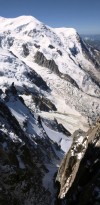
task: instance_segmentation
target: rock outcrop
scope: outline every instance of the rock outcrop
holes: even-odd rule
[[[64,79],[72,84],[76,87],[79,88],[79,87],[74,79],[72,78],[67,74],[62,74],[59,70],[58,66],[57,65],[53,59],[51,60],[46,59],[46,58],[42,52],[38,51],[37,51],[34,57],[35,59],[35,61],[38,65],[49,68],[51,71],[52,72],[53,72],[63,79]],[[61,56],[61,54],[59,50],[56,52],[59,52],[60,54]]]
[[[32,97],[37,109],[39,109],[41,111],[48,111],[46,112],[53,111],[57,111],[56,107],[50,100],[45,98],[45,97],[41,95],[42,96],[35,96],[35,95]]]
[[[44,67],[47,67],[48,68],[55,73],[59,75],[59,71],[58,67],[55,62],[54,60],[47,60],[43,53],[39,51],[38,50],[34,57],[35,58],[35,62],[40,65]]]
[[[62,202],[64,202],[64,204],[70,205],[88,205],[86,204],[93,205],[100,204],[100,120],[98,120],[95,126],[94,126],[86,133],[80,130],[76,131],[73,135],[73,143],[69,151],[63,160],[59,169],[56,180],[60,183],[60,189],[59,196],[60,200],[59,204],[63,204]]]

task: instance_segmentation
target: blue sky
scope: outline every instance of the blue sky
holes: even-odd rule
[[[7,17],[16,17],[22,15],[31,15],[48,25],[54,27],[73,27],[77,29],[79,33],[84,34],[100,34],[100,0],[0,0],[0,16]]]

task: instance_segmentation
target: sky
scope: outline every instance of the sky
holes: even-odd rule
[[[80,34],[100,34],[100,0],[0,0],[0,16],[4,17],[9,18],[17,17],[23,15],[31,15],[49,26],[54,27],[72,27],[76,29]]]

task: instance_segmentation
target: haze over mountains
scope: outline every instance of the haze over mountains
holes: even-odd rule
[[[81,35],[84,40],[85,42],[86,40],[86,44],[87,43],[94,47],[95,48],[100,51],[100,34],[96,35]]]
[[[52,28],[39,21],[31,16],[21,16],[13,19],[7,19],[0,16],[0,137],[0,144],[1,148],[0,152],[1,156],[0,167],[1,171],[0,182],[0,204],[8,204],[12,205],[16,204],[21,205],[31,205],[29,204],[41,205],[45,204],[54,205],[57,197],[57,189],[55,186],[54,177],[58,170],[59,165],[65,154],[70,149],[73,139],[74,132],[79,129],[83,130],[81,135],[86,137],[85,132],[95,124],[100,115],[100,51],[83,41],[75,29],[71,28]],[[61,192],[61,198],[66,195],[66,191]],[[99,160],[99,154],[96,154],[96,160]],[[86,146],[84,152],[86,152],[88,146]],[[61,182],[61,187],[63,187],[61,180],[57,180]],[[68,190],[70,186],[68,183]]]

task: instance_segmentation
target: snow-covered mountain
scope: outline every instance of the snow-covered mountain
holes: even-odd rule
[[[54,60],[56,65],[57,65],[59,72],[66,75],[67,74],[74,80],[80,89],[81,89],[88,94],[96,96],[100,96],[98,85],[100,78],[100,74],[98,70],[92,62],[89,62],[87,54],[85,50],[88,48],[83,48],[83,46],[80,38],[75,29],[69,28],[63,28],[53,29],[45,25],[34,18],[32,17],[27,17],[23,16],[15,19],[7,19],[1,18],[0,21],[1,28],[0,29],[0,43],[2,48],[6,48],[9,49],[15,54],[24,58],[27,62],[34,61],[34,56],[36,55],[37,51],[41,52],[45,57],[48,60]],[[96,82],[94,84],[93,78],[95,74],[95,80]],[[85,55],[83,55],[83,52],[85,52]],[[90,72],[90,75],[88,75],[88,72]],[[92,57],[92,52],[91,55]]]
[[[22,204],[28,205],[33,204],[39,205],[45,204],[54,205],[56,188],[54,188],[53,180],[54,176],[57,171],[60,162],[64,155],[70,148],[72,141],[71,133],[72,134],[79,128],[85,131],[93,124],[100,114],[100,68],[99,59],[100,53],[87,45],[82,41],[75,29],[71,28],[51,28],[45,25],[33,17],[29,16],[23,16],[13,19],[8,19],[0,17],[0,136],[1,156],[0,167],[2,174],[0,179],[1,193],[0,199],[2,204]],[[5,176],[7,178],[4,182]]]
[[[90,109],[92,108],[96,115],[96,110],[99,106],[99,102],[98,98],[100,97],[100,83],[100,69],[97,67],[99,66],[94,55],[90,49],[84,44],[75,30],[71,28],[60,28],[54,29],[47,26],[30,16],[23,16],[14,19],[10,19],[0,18],[0,37],[1,53],[5,52],[5,50],[12,52],[12,59],[16,59],[24,62],[25,67],[28,65],[31,69],[37,72],[43,79],[47,84],[51,90],[52,96],[55,91],[62,100],[62,95],[66,104],[70,105],[79,111],[83,112],[88,110],[90,117],[92,112]],[[17,77],[17,80],[14,79],[14,74],[11,73],[8,81],[13,82],[13,78],[16,84],[21,84],[19,76],[26,72],[26,67],[24,72],[24,69],[17,66],[15,61],[15,64],[20,74],[16,73]],[[6,61],[4,58],[4,63],[2,67],[5,65],[7,70],[10,66],[6,66],[7,62],[12,66],[11,59]],[[21,81],[24,81],[24,85],[28,79],[22,77]],[[0,81],[2,85],[2,76]],[[29,87],[29,83],[27,82],[27,83]],[[53,100],[55,97],[53,95]],[[53,81],[52,83],[51,78]],[[2,59],[3,60],[3,54]]]

